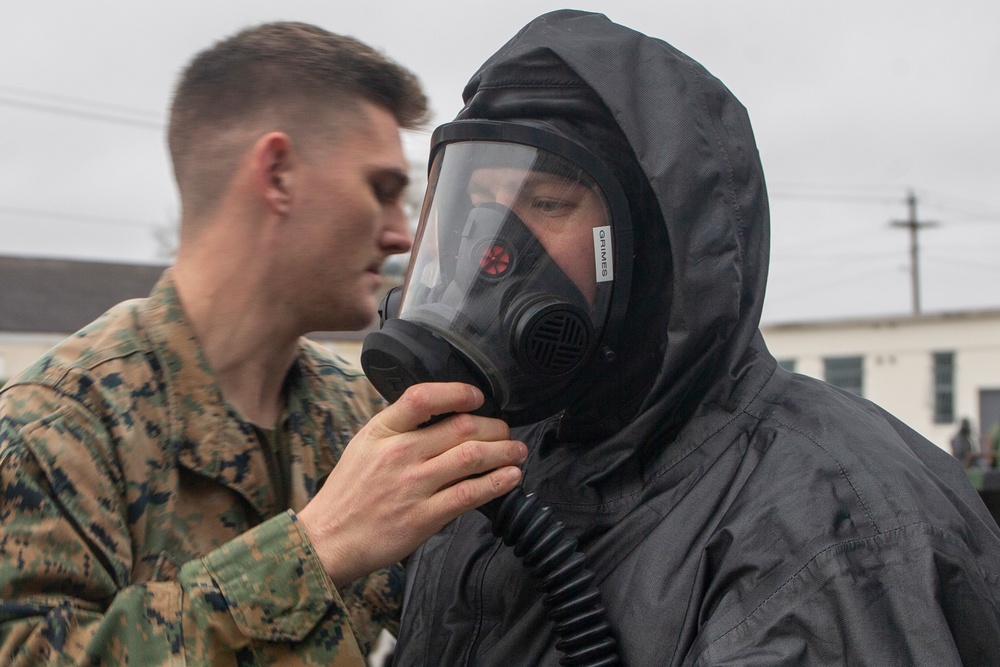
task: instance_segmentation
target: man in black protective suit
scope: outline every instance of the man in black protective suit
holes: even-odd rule
[[[570,638],[580,626],[558,607],[562,593],[528,573],[526,547],[505,547],[481,513],[463,514],[409,558],[407,594],[394,666],[583,665],[1000,665],[1000,532],[954,459],[871,402],[778,367],[758,331],[768,258],[768,205],[759,158],[746,111],[727,89],[698,64],[663,42],[611,23],[601,15],[566,10],[538,17],[488,60],[467,85],[459,118],[434,133],[429,192],[401,305],[391,305],[384,328],[367,341],[363,363],[378,388],[391,397],[412,382],[456,378],[479,384],[493,400],[484,410],[507,419],[530,449],[522,485],[575,538],[603,602],[614,642],[570,658],[588,638]]]

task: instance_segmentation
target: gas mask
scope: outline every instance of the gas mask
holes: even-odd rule
[[[421,382],[460,381],[479,386],[487,399],[478,414],[503,418],[512,426],[532,423],[562,410],[602,366],[614,359],[615,324],[627,302],[631,264],[631,230],[625,197],[607,166],[582,146],[540,124],[458,120],[438,128],[433,135],[429,183],[404,284],[389,293],[380,308],[381,328],[365,338],[360,362],[374,387],[392,402],[410,385]]]

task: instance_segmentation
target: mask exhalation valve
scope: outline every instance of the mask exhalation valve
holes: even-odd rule
[[[589,352],[593,329],[585,312],[571,304],[553,299],[545,299],[528,305],[519,315],[514,334],[517,341],[513,347],[534,370],[548,376],[559,376],[573,371],[583,362]]]

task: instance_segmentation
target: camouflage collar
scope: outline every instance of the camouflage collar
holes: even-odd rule
[[[242,420],[225,400],[216,382],[215,375],[182,308],[171,270],[167,269],[139,311],[140,324],[153,347],[153,352],[164,373],[170,413],[171,442],[176,443],[179,463],[184,467],[236,490],[265,517],[283,509],[273,507],[276,500],[268,469],[268,464],[252,426]],[[303,402],[298,394],[307,391],[309,373],[290,373],[291,380],[286,388],[289,398],[288,405],[302,408]],[[296,364],[310,363],[302,354]],[[281,422],[288,419],[287,410]]]

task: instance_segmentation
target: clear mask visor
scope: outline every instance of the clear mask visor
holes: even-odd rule
[[[444,145],[435,156],[398,317],[421,324],[444,336],[481,367],[494,369],[499,376],[510,371],[505,358],[524,360],[524,347],[545,333],[519,331],[527,307],[563,307],[576,313],[593,338],[598,336],[608,314],[614,278],[614,256],[609,209],[605,197],[593,178],[575,164],[550,152],[523,144],[483,141],[463,141]],[[540,364],[553,376],[564,371],[557,358]]]

